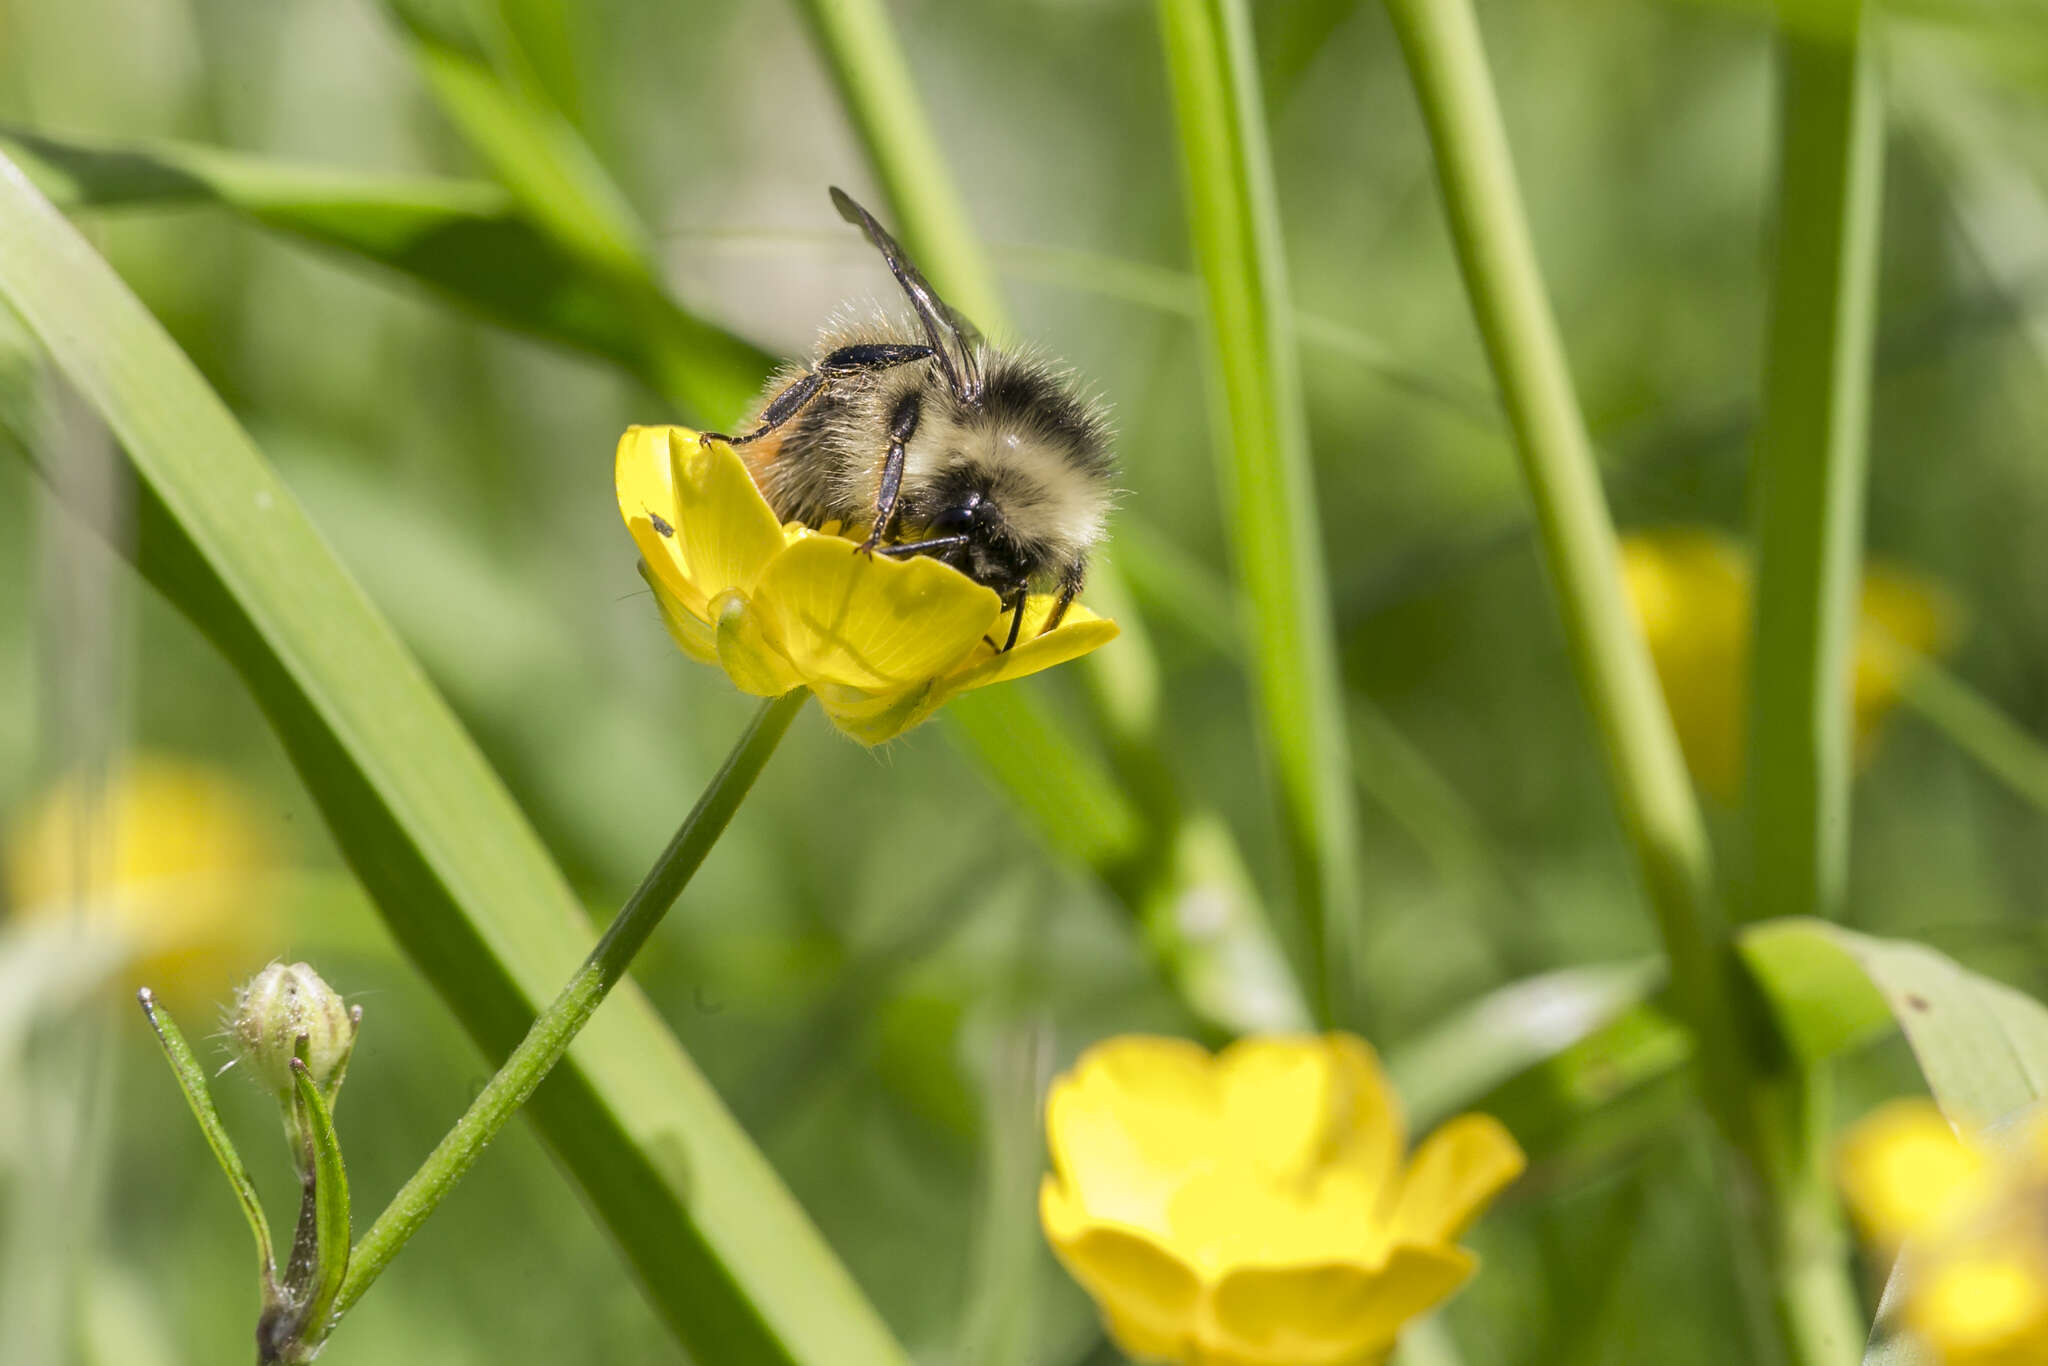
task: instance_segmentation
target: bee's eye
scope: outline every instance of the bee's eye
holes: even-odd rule
[[[959,502],[941,509],[932,522],[931,530],[934,535],[962,535],[971,532],[977,524],[987,520],[992,510],[981,491],[968,492]]]

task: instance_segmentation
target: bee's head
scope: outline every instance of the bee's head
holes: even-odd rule
[[[989,470],[968,466],[946,471],[925,494],[920,518],[928,538],[963,536],[962,543],[933,553],[976,580],[1005,594],[1016,584],[1038,577],[1046,569],[1042,553],[1005,515],[1002,480]]]

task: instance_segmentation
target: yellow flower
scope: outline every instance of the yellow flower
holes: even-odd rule
[[[996,593],[932,558],[860,554],[853,540],[778,521],[734,450],[679,427],[633,427],[619,441],[614,472],[620,507],[671,635],[691,658],[721,666],[739,689],[764,698],[809,686],[839,729],[868,745],[878,744],[912,728],[960,692],[1024,676],[1086,654],[1116,637],[1117,626],[1076,603],[1055,630],[1039,634],[1053,601],[1041,594],[1027,600],[1017,648],[1000,652],[1010,628]]]
[[[1041,1224],[1058,1257],[1097,1303],[1118,1346],[1133,1357],[1199,1366],[1361,1366],[1384,1359],[1404,1325],[1442,1302],[1470,1276],[1476,1261],[1454,1241],[1488,1201],[1523,1170],[1524,1156],[1502,1126],[1487,1115],[1465,1115],[1441,1127],[1403,1164],[1406,1124],[1370,1046],[1347,1034],[1246,1039],[1215,1055],[1190,1042],[1156,1037],[1121,1037],[1093,1047],[1052,1088],[1046,1114],[1053,1170],[1041,1186]]]
[[[123,936],[136,977],[173,1001],[211,1002],[277,952],[281,942],[265,884],[279,866],[271,823],[230,775],[198,762],[165,756],[131,757],[96,789],[76,777],[58,783],[23,812],[9,840],[7,868],[12,905],[24,921],[76,915]]]
[[[1625,537],[1621,543],[1623,581],[1643,630],[1687,764],[1701,789],[1726,801],[1740,792],[1744,765],[1745,717],[1751,629],[1752,573],[1748,554],[1712,531],[1678,530]],[[1854,742],[1859,763],[1868,760],[1881,722],[1897,700],[1907,674],[1919,657],[1945,649],[1955,633],[1956,609],[1937,588],[1908,574],[1874,566],[1864,574],[1851,677]]]
[[[1930,1102],[1907,1099],[1881,1107],[1852,1127],[1838,1148],[1838,1177],[1850,1210],[1873,1246],[1902,1255],[1900,1323],[1946,1366],[2048,1366],[2048,1115],[2033,1115],[1999,1142],[1984,1136],[1959,1137]]]

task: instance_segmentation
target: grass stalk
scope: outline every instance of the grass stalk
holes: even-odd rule
[[[353,1250],[336,1303],[336,1314],[345,1313],[363,1294],[554,1067],[627,968],[719,838],[809,694],[801,688],[765,703],[666,847],[580,967],[413,1176],[406,1181]]]
[[[1351,763],[1318,520],[1305,410],[1249,13],[1240,0],[1161,0],[1159,10],[1177,117],[1190,225],[1206,293],[1208,352],[1216,397],[1218,453],[1237,570],[1252,612],[1247,636],[1265,746],[1275,781],[1294,873],[1304,978],[1316,1016],[1328,1023],[1335,1012],[1332,936],[1357,922],[1362,893]]]
[[[1832,1332],[1829,1307],[1779,1275],[1766,1291],[1764,1277],[1787,1269],[1781,1256],[1805,1206],[1783,1189],[1787,1132],[1774,1122],[1770,1079],[1760,1074],[1753,1023],[1744,1011],[1726,920],[1716,898],[1706,831],[1645,648],[1624,597],[1613,526],[1516,185],[1506,137],[1470,0],[1387,0],[1428,127],[1456,249],[1529,485],[1543,555],[1558,601],[1571,658],[1600,739],[1620,817],[1641,871],[1670,965],[1674,1003],[1698,1040],[1703,1096],[1728,1145],[1737,1275],[1745,1280],[1758,1359],[1802,1363],[1837,1359],[1815,1346]],[[1799,1090],[1786,1108],[1802,1108],[1807,1095]]]
[[[1758,564],[1744,805],[1749,868],[1737,913],[1752,919],[1839,913],[1847,881],[1852,764],[1849,665],[1857,626],[1869,400],[1874,351],[1883,130],[1881,105],[1860,0],[1784,13],[1778,47],[1780,75],[1778,211],[1761,428],[1752,478]],[[1796,1363],[1850,1363],[1860,1348],[1860,1311],[1848,1271],[1848,1246],[1826,1159],[1825,1076],[1788,1067],[1770,1084],[1778,1099],[1764,1111],[1773,1155],[1770,1264],[1774,1310]]]
[[[1873,355],[1883,120],[1869,53],[1851,4],[1842,29],[1810,34],[1788,24],[1779,42],[1781,81],[1777,230],[1762,420],[1753,479],[1757,580],[1745,812],[1750,855],[1749,890],[1741,911],[1751,918],[1838,913],[1846,879],[1852,750],[1847,675],[1858,610],[1869,394]]]

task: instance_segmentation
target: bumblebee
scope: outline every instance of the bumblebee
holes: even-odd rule
[[[1111,499],[1110,431],[1100,406],[1078,389],[1072,375],[1032,352],[995,347],[941,299],[892,237],[869,212],[835,186],[831,202],[878,249],[909,302],[916,330],[878,314],[870,321],[835,320],[823,329],[811,360],[786,367],[771,380],[744,435],[706,434],[740,450],[768,502],[783,521],[865,530],[864,554],[932,556],[998,593],[1011,617],[1005,651],[1016,645],[1029,592],[1056,595],[1041,631],[1056,627],[1083,585],[1089,555],[1103,536]]]

